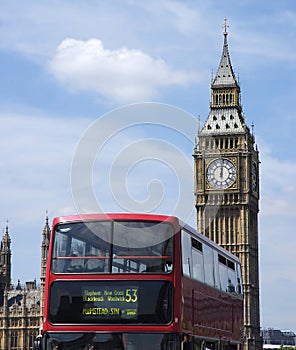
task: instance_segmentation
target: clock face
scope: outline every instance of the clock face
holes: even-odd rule
[[[221,189],[227,188],[229,187],[235,182],[236,178],[236,169],[234,165],[230,160],[226,159],[216,159],[210,163],[207,169],[207,179],[212,188]]]

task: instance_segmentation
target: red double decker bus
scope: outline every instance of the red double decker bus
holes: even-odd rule
[[[140,350],[239,349],[243,324],[243,305],[240,264],[237,258],[188,226],[182,225],[176,217],[144,214],[91,214],[55,218],[53,222],[52,234],[50,242],[46,277],[42,350],[63,349]]]

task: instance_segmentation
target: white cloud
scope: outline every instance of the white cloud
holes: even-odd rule
[[[140,50],[128,49],[123,47],[117,50],[111,50],[105,49],[101,40],[97,39],[90,39],[86,41],[71,39],[65,39],[58,47],[55,55],[50,63],[50,69],[56,79],[73,91],[91,91],[120,102],[137,102],[150,99],[158,95],[160,89],[174,85],[185,85],[195,80],[194,74],[182,71],[175,71],[168,66],[165,61],[159,58],[153,58]]]

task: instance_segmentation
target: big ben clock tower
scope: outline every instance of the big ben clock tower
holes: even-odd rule
[[[253,133],[246,124],[245,118],[242,113],[240,94],[240,87],[233,70],[230,59],[227,38],[228,37],[226,18],[223,31],[224,41],[222,54],[217,73],[211,84],[211,93],[210,112],[204,124],[198,132],[198,141],[194,150],[195,178],[195,202],[197,213],[197,229],[209,238],[239,257],[242,264],[242,281],[244,293],[244,349],[253,350],[262,348],[260,332],[259,293],[258,253],[258,237],[259,165],[259,155]]]

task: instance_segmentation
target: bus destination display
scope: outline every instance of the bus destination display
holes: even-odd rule
[[[93,319],[97,317],[101,319],[106,318],[113,318],[136,319],[138,316],[138,286],[123,286],[119,287],[109,286],[90,286],[84,288],[82,292],[83,296],[83,305],[82,314],[84,319]]]

